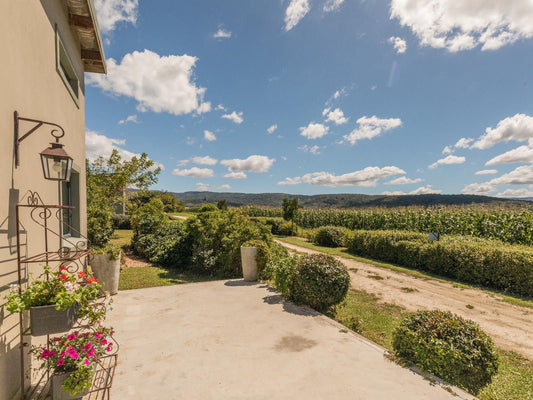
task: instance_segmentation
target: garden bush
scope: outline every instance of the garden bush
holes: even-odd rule
[[[299,258],[297,255],[291,256],[281,245],[280,247],[286,252],[280,251],[274,253],[267,264],[266,270],[268,278],[276,290],[281,293],[286,299],[290,299],[290,287]]]
[[[484,333],[476,323],[449,312],[435,310],[433,311],[421,311],[409,314],[396,329],[393,334],[393,349],[397,356],[418,366],[424,371],[432,373],[448,382],[466,389],[474,394],[491,381],[492,377],[498,371],[498,358],[491,338]]]
[[[299,231],[298,227],[297,225],[290,222],[285,222],[280,226],[279,231],[279,235],[289,236],[293,236],[298,235]]]
[[[199,208],[198,212],[202,213],[206,212],[210,212],[219,211],[217,205],[210,203],[208,203],[203,205]]]
[[[299,260],[294,271],[292,278],[289,282],[289,290],[291,300],[300,303],[306,304],[321,312],[325,312],[331,307],[341,302],[347,294],[350,282],[350,278],[346,268],[340,261],[328,255],[323,254],[303,255]]]
[[[517,245],[510,245],[497,241],[482,239],[467,238],[460,236],[443,236],[438,242],[429,242],[427,235],[414,232],[400,231],[354,231],[347,236],[347,246],[349,251],[355,254],[393,263],[411,268],[419,269],[465,282],[492,288],[515,294],[533,297],[533,251],[530,247]]]
[[[147,234],[155,232],[164,225],[169,222],[169,220],[164,211],[164,206],[160,199],[154,198],[147,203],[140,206],[133,211],[130,219],[132,228],[134,232],[134,238],[142,234]]]
[[[281,228],[285,223],[285,221],[281,218],[269,218],[265,220],[265,224],[271,228],[271,233],[275,235],[280,235],[281,233]]]
[[[184,222],[176,221],[175,222],[164,225],[158,229],[153,233],[140,235],[133,240],[133,245],[136,252],[140,255],[145,257],[151,262],[160,265],[170,267],[179,267],[186,266],[188,261],[188,253],[184,244],[186,240],[187,236]]]
[[[288,251],[281,245],[273,241],[271,241],[268,243],[262,240],[251,240],[246,242],[241,246],[250,247],[257,247],[257,255],[256,259],[258,268],[258,276],[260,280],[267,280],[271,279],[272,275],[271,270],[267,267],[273,259],[279,260],[277,259],[288,256]]]
[[[314,239],[314,243],[322,246],[333,247],[340,247],[344,246],[345,229],[340,227],[330,226],[326,226],[318,229],[315,235]]]
[[[112,217],[113,223],[113,227],[116,229],[131,229],[131,225],[130,216],[126,214],[114,214]]]

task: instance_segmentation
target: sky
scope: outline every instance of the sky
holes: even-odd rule
[[[86,157],[108,156],[115,147],[126,160],[144,152],[162,169],[155,189],[174,191],[280,192],[298,194],[339,193],[388,194],[474,194],[507,197],[533,197],[533,0],[180,0],[94,0],[107,61],[108,75],[86,73]]]

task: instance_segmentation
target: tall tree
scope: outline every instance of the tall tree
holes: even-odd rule
[[[298,210],[300,207],[298,200],[298,198],[289,199],[285,198],[283,198],[283,204],[282,202],[283,212],[283,218],[287,221],[291,221],[291,234],[294,235],[294,220],[297,215]]]

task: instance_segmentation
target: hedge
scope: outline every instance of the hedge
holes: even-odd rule
[[[457,236],[445,236],[436,242],[430,242],[427,236],[421,233],[401,231],[371,231],[359,230],[349,233],[346,239],[348,249],[351,253],[393,263],[410,268],[418,269],[465,282],[505,291],[510,293],[527,296],[533,296],[533,249],[525,246],[513,245],[508,245],[501,242]]]

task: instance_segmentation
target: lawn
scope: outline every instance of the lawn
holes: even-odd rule
[[[214,280],[214,278],[203,276],[189,272],[180,270],[155,266],[143,267],[125,268],[121,270],[119,290],[125,290],[165,286]]]
[[[129,246],[131,242],[131,239],[133,235],[133,230],[115,230],[112,237],[111,238],[110,243],[114,245],[117,245],[123,248]]]

